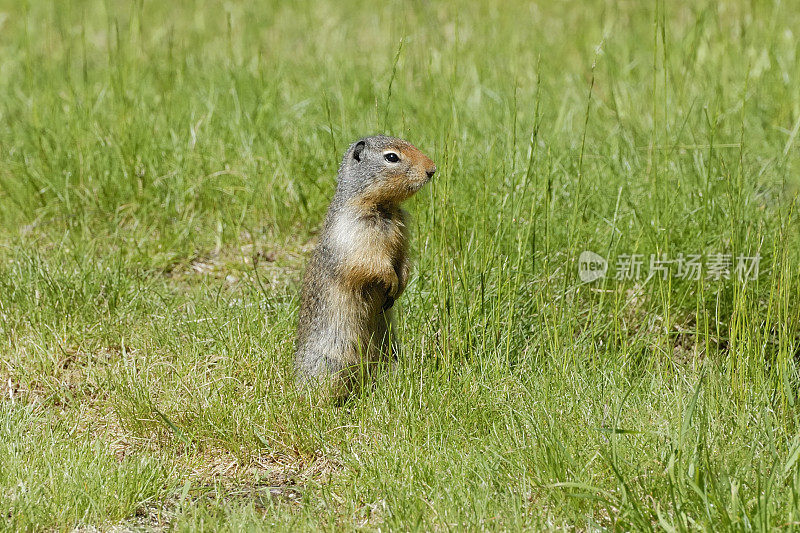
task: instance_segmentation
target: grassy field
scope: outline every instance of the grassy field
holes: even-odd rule
[[[550,530],[795,530],[800,528],[800,227],[797,198],[800,182],[800,11],[789,1],[626,1],[463,3],[325,1],[285,3],[0,0],[0,529],[15,530]],[[316,409],[301,400],[291,378],[291,356],[301,274],[333,189],[340,157],[350,141],[378,131],[407,138],[436,160],[439,170],[431,185],[409,202],[415,272],[396,309],[404,352],[396,373],[340,408]],[[609,261],[606,277],[584,284],[578,256],[592,250]],[[759,258],[758,270],[741,277],[744,258]],[[630,257],[642,261],[639,273],[623,268]],[[700,276],[686,275],[693,255]]]

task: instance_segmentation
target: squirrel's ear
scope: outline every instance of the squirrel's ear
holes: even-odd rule
[[[360,141],[358,142],[357,142],[353,150],[353,158],[358,161],[360,162],[361,160],[362,154],[364,150],[366,145],[365,141]]]

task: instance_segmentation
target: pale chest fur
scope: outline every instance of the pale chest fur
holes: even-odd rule
[[[349,285],[354,288],[372,281],[388,280],[394,275],[399,264],[403,261],[407,244],[407,237],[403,213],[398,209],[389,216],[355,211],[337,217],[330,229],[331,242],[339,259],[339,265]]]

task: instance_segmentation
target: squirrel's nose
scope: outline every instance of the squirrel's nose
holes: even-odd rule
[[[426,170],[426,174],[429,179],[433,176],[436,171],[436,166],[432,166],[432,167]]]

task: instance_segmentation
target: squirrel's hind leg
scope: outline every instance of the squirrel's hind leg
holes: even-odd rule
[[[387,309],[382,312],[379,319],[378,332],[378,337],[380,340],[379,348],[382,362],[389,364],[393,372],[396,367],[400,351],[400,345],[395,330],[393,320],[393,309]]]
[[[349,396],[352,391],[354,383],[354,369],[340,356],[333,356],[317,350],[311,350],[307,348],[298,353],[296,360],[296,372],[297,384],[306,390],[309,395],[322,402],[339,401]]]

